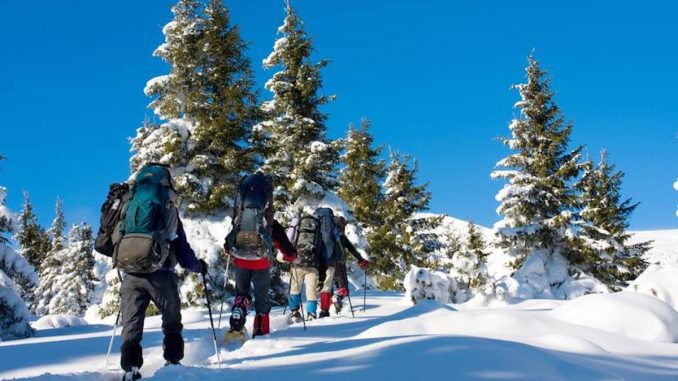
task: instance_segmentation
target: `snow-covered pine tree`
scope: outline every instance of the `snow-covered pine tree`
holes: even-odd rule
[[[350,207],[362,230],[373,230],[382,225],[383,221],[382,212],[384,201],[384,196],[380,185],[385,177],[385,162],[380,159],[382,147],[373,148],[373,138],[370,132],[370,122],[366,119],[362,119],[360,128],[355,128],[351,123],[346,140],[346,153],[341,157],[344,167],[340,173],[338,194]]]
[[[376,269],[384,274],[397,275],[398,279],[402,279],[401,273],[409,269],[411,265],[422,267],[429,267],[432,253],[443,247],[440,238],[434,231],[442,222],[445,216],[422,216],[417,213],[427,210],[431,196],[427,183],[416,185],[416,175],[419,168],[415,160],[410,168],[411,158],[392,153],[384,185],[384,225],[372,234],[368,234],[368,239],[372,239],[369,254],[375,261]]]
[[[64,231],[66,227],[66,223],[63,211],[63,205],[61,199],[57,198],[55,205],[55,217],[48,231],[51,238],[51,244],[42,262],[39,277],[38,287],[35,292],[35,297],[34,310],[37,315],[47,315],[51,313],[50,308],[50,304],[52,299],[60,287],[59,278],[63,264],[59,254],[65,247]]]
[[[18,246],[18,254],[27,260],[36,271],[39,272],[40,266],[49,248],[49,236],[39,224],[33,209],[28,192],[24,192],[24,203],[23,208],[18,217],[16,232],[14,238]],[[21,292],[22,297],[28,306],[32,306],[35,298],[34,291],[37,281],[37,275],[32,279],[19,276],[15,277],[11,275]]]
[[[584,174],[576,186],[580,192],[581,214],[584,224],[578,241],[579,245],[575,262],[580,263],[583,270],[603,282],[611,289],[616,291],[620,290],[644,271],[648,264],[641,257],[650,248],[651,242],[645,242],[634,244],[628,244],[631,234],[627,232],[629,215],[638,207],[639,203],[633,203],[631,199],[622,200],[621,195],[622,180],[624,175],[623,171],[616,171],[615,166],[608,163],[607,150],[602,150],[600,162],[596,165],[589,161],[585,165]]]
[[[495,225],[498,236],[498,245],[514,258],[513,267],[518,270],[530,255],[541,255],[547,263],[557,255],[568,259],[573,258],[571,240],[575,216],[573,212],[576,204],[576,194],[571,183],[582,170],[578,162],[582,148],[578,147],[568,152],[568,145],[573,125],[565,122],[560,110],[553,100],[554,94],[550,87],[550,80],[536,59],[531,54],[527,70],[527,83],[514,86],[520,93],[521,99],[515,106],[520,109],[520,117],[510,123],[511,136],[500,140],[514,153],[497,163],[497,168],[492,174],[492,178],[507,180],[506,184],[496,197],[500,204],[497,211],[504,218]]]
[[[31,336],[33,332],[29,324],[30,312],[19,294],[19,290],[11,278],[5,271],[9,269],[16,275],[37,281],[37,276],[30,264],[10,247],[8,235],[13,231],[13,214],[5,205],[6,195],[6,188],[0,186],[0,341],[23,338]]]
[[[273,51],[263,62],[265,69],[280,68],[265,85],[266,89],[272,92],[274,98],[263,103],[261,108],[265,115],[265,120],[254,128],[259,140],[257,144],[265,159],[261,169],[272,176],[275,186],[275,197],[278,211],[282,211],[302,196],[322,197],[325,190],[333,190],[337,184],[337,166],[342,143],[338,140],[332,141],[328,139],[325,122],[327,117],[319,108],[335,98],[319,94],[322,84],[320,70],[329,63],[325,59],[313,64],[311,57],[313,50],[312,42],[303,29],[303,23],[288,1],[286,8],[286,15],[283,25],[277,29],[281,36],[275,43]]]
[[[154,99],[149,106],[165,123],[158,125],[146,122],[132,141],[131,165],[133,172],[147,162],[160,162],[172,166],[175,185],[185,203],[181,205],[182,211],[191,213],[218,214],[231,207],[241,174],[253,170],[253,154],[246,144],[249,138],[251,127],[257,121],[256,93],[253,89],[253,73],[244,52],[246,44],[240,37],[238,28],[230,24],[229,13],[220,0],[211,0],[205,8],[196,0],[182,0],[172,8],[175,18],[162,29],[166,40],[153,53],[170,64],[170,74],[150,79],[145,90],[146,94]]]
[[[466,243],[464,247],[455,253],[452,258],[450,275],[456,280],[457,288],[454,298],[455,303],[462,303],[475,296],[481,294],[486,294],[486,289],[489,282],[489,275],[487,269],[487,258],[486,245],[481,233],[473,222],[469,221],[466,239]]]
[[[487,252],[487,245],[484,239],[482,234],[479,230],[477,226],[472,222],[474,221],[469,221],[468,225],[467,236],[467,249],[472,252],[476,254],[480,262],[486,262],[489,254]]]
[[[93,272],[95,263],[92,253],[93,249],[93,239],[91,227],[84,223],[77,225],[73,225],[68,235],[66,248],[57,253],[59,260],[62,264],[60,273],[56,280],[58,286],[50,300],[48,309],[50,314],[65,314],[82,316],[88,307],[94,292],[94,276]]]

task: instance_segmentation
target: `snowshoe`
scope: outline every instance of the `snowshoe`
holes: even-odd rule
[[[321,310],[321,311],[318,317],[321,318],[329,317],[330,315],[329,311],[327,310]]]
[[[181,366],[182,364],[178,361],[171,361],[167,360],[165,363],[164,367],[173,366]]]
[[[316,314],[312,313],[307,313],[306,321],[311,321],[317,319],[317,318]]]
[[[240,347],[248,340],[248,332],[244,327],[241,331],[232,330],[228,331],[223,335],[223,340],[220,344],[226,347],[227,349],[232,350],[238,349]]]
[[[133,381],[141,379],[142,377],[140,373],[138,368],[134,367],[129,371],[125,372],[123,376],[122,381]]]

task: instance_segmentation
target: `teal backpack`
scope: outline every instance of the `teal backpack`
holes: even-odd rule
[[[123,207],[123,215],[121,219],[119,231],[121,237],[114,256],[114,265],[125,272],[134,273],[150,273],[161,269],[170,256],[170,243],[176,236],[178,221],[177,211],[170,198],[170,191],[173,191],[170,172],[166,166],[152,163],[146,165],[139,171],[134,180],[134,184],[131,188],[129,199]]]

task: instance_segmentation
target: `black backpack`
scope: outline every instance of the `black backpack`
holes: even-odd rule
[[[253,260],[269,257],[273,252],[272,236],[270,230],[271,221],[267,220],[266,212],[268,208],[272,208],[273,192],[272,184],[268,177],[262,174],[254,174],[243,177],[239,186],[239,193],[235,210],[235,216],[232,229],[227,236],[225,246],[233,256],[244,259]]]
[[[322,242],[322,249],[320,255],[320,260],[324,263],[331,264],[341,259],[341,250],[339,240],[340,238],[339,231],[335,222],[333,209],[321,207],[316,209],[313,216],[320,221],[320,230]]]
[[[318,267],[319,263],[319,255],[322,249],[321,221],[317,218],[311,215],[305,214],[300,218],[298,223],[294,242],[297,254],[296,264],[305,267]]]
[[[101,254],[110,257],[113,255],[115,243],[120,239],[117,228],[120,221],[123,208],[128,196],[129,188],[128,183],[114,183],[110,185],[107,197],[101,208],[100,225],[95,241],[95,250]]]

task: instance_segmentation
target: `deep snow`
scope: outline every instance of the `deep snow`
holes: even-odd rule
[[[184,311],[186,350],[185,368],[161,368],[162,361],[160,322],[158,317],[148,318],[144,343],[145,364],[142,371],[148,380],[267,380],[291,377],[295,380],[309,380],[320,376],[323,380],[368,379],[388,379],[395,380],[434,376],[462,380],[518,379],[523,380],[669,380],[678,378],[678,345],[659,341],[641,340],[626,331],[613,332],[582,321],[570,322],[568,317],[592,306],[600,313],[619,311],[607,308],[607,303],[578,301],[531,300],[515,305],[479,309],[461,305],[447,305],[427,300],[412,306],[399,293],[369,292],[366,312],[362,312],[361,293],[352,295],[357,317],[351,318],[350,313],[325,320],[310,322],[305,332],[300,324],[288,326],[279,309],[272,311],[274,332],[267,338],[259,338],[246,342],[242,348],[232,351],[221,350],[223,370],[216,367],[206,311]],[[28,380],[117,380],[118,342],[108,371],[102,370],[111,329],[111,325],[97,325],[38,330],[37,336],[31,339],[0,343],[0,378]],[[633,293],[640,297],[652,299],[650,304],[661,303],[658,299]],[[669,324],[678,325],[678,317]],[[630,318],[629,325],[638,323]]]
[[[412,305],[403,293],[368,291],[367,312],[362,312],[362,289],[351,295],[357,316],[352,319],[347,308],[342,316],[308,323],[307,332],[298,324],[289,327],[279,308],[272,311],[272,335],[248,341],[242,348],[230,351],[221,348],[222,369],[217,368],[206,310],[183,310],[186,342],[185,367],[163,367],[161,322],[159,317],[147,318],[144,342],[145,365],[141,370],[147,380],[265,380],[287,378],[302,381],[320,377],[324,380],[367,379],[406,380],[425,377],[462,380],[677,380],[678,374],[678,313],[675,309],[678,297],[673,276],[678,269],[678,231],[639,233],[638,240],[655,239],[655,247],[646,257],[654,264],[623,293],[585,296],[572,300],[529,300],[514,304],[495,303],[484,307],[477,303],[443,304],[428,300]],[[37,337],[0,343],[0,379],[37,380],[120,380],[118,336],[108,369],[104,369],[105,354],[112,330],[112,319],[95,321],[88,317],[90,325],[57,316],[33,322]]]

